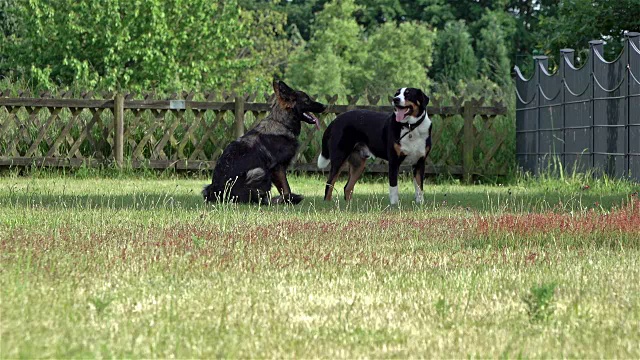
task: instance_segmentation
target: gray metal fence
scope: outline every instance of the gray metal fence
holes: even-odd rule
[[[606,174],[613,177],[629,177],[640,181],[640,33],[632,32],[626,34],[624,50],[615,61],[608,62],[602,57],[604,41],[596,40],[589,42],[589,56],[584,66],[577,69],[574,65],[574,49],[562,49],[557,71],[551,75],[548,70],[548,58],[544,56],[534,56],[534,75],[529,79],[525,79],[520,70],[516,66],[516,152],[518,163],[524,170],[535,174],[561,164],[564,170],[582,172],[590,170],[599,175]]]

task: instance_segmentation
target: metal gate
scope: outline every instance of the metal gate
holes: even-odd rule
[[[557,73],[548,73],[548,58],[544,56],[534,56],[534,75],[526,80],[516,66],[516,153],[518,162],[523,170],[536,174],[553,169],[562,169],[567,172],[579,172],[592,171],[597,175],[605,174],[612,177],[640,179],[640,33],[632,32],[626,34],[624,50],[615,61],[608,62],[602,57],[604,41],[596,40],[589,42],[589,57],[583,68],[574,67],[574,49],[562,49]]]

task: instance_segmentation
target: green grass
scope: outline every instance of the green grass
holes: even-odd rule
[[[357,184],[353,203],[346,205],[339,190],[333,203],[322,202],[323,179],[319,177],[291,177],[293,190],[307,197],[299,206],[203,205],[199,192],[208,179],[151,174],[129,175],[82,172],[63,176],[42,172],[24,178],[7,172],[0,180],[0,358],[85,358],[108,357],[126,358],[297,357],[309,358],[506,357],[639,358],[640,328],[640,204],[634,194],[640,186],[624,182],[578,178],[555,180],[518,179],[505,184],[464,186],[450,180],[427,184],[424,206],[413,205],[413,186],[407,178],[401,180],[401,207],[389,208],[386,182],[372,176]]]

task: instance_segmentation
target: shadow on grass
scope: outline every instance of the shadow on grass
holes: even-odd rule
[[[115,195],[111,194],[107,195],[78,195],[44,194],[33,193],[27,194],[15,193],[8,195],[0,195],[0,207],[35,207],[61,209],[111,209],[116,210],[123,209],[132,210],[175,209],[180,209],[187,210],[201,208],[205,205],[201,197],[195,194],[191,195],[173,195],[161,196],[148,194]]]
[[[254,204],[206,204],[198,192],[170,194],[148,193],[139,193],[123,195],[115,194],[60,194],[16,191],[0,193],[0,208],[38,207],[42,208],[61,209],[161,210],[190,210],[221,209],[225,208],[251,211],[259,207],[265,211],[278,211],[284,208],[302,211],[333,211],[337,210],[362,213],[382,211],[390,209],[388,195],[384,193],[362,192],[355,194],[351,203],[347,203],[339,193],[332,200],[327,202],[319,195],[306,196],[300,205],[259,206]],[[412,193],[400,193],[400,211],[421,211],[466,210],[486,213],[499,212],[538,212],[551,210],[560,211],[575,211],[594,208],[603,210],[622,205],[629,200],[629,193],[609,193],[602,195],[586,192],[578,192],[571,194],[556,192],[528,190],[511,192],[508,189],[485,193],[461,188],[448,193],[442,192],[425,193],[423,206],[416,205]]]

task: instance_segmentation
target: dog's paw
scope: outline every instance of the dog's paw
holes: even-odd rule
[[[272,205],[276,205],[283,204],[284,202],[284,198],[281,196],[283,195],[279,195],[275,197],[273,197],[269,200],[269,204]]]
[[[290,202],[292,204],[297,204],[301,202],[304,198],[302,195],[290,193],[288,197],[288,202]]]
[[[398,186],[397,185],[395,186],[390,186],[389,189],[389,194],[390,204],[393,206],[398,204],[399,200]]]
[[[291,193],[284,196],[280,195],[275,197],[271,199],[270,204],[274,205],[283,204],[292,204],[294,205],[299,203],[305,198],[301,195]]]

